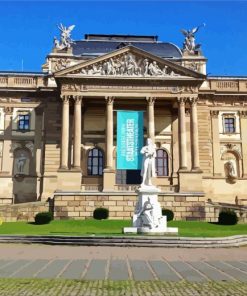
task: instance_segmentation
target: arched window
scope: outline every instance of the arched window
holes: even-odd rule
[[[168,159],[168,155],[166,151],[162,149],[157,149],[156,152],[156,166],[157,176],[168,176],[169,174]]]
[[[90,150],[88,154],[88,158],[87,165],[88,175],[92,175],[99,176],[103,175],[103,170],[104,158],[103,151],[97,148],[94,148]]]

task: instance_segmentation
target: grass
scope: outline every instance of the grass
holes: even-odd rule
[[[216,282],[212,281],[200,283],[193,283],[185,281],[176,282],[158,281],[107,281],[93,281],[73,280],[51,279],[0,279],[1,296],[39,295],[40,296],[69,296],[73,295],[82,296],[118,296],[122,295],[131,296],[160,296],[164,295],[169,296],[180,296],[189,295],[198,296],[207,295],[216,296],[237,295],[242,296],[247,295],[247,283],[240,283],[235,281],[229,282]]]
[[[0,227],[0,235],[14,234],[27,235],[69,235],[74,236],[95,234],[96,235],[121,235],[123,227],[127,227],[131,226],[131,220],[97,220],[89,219],[87,220],[60,220],[62,221],[54,220],[50,224],[42,225],[35,225],[34,223],[20,222],[5,222]],[[206,222],[184,221],[171,221],[167,223],[169,227],[178,227],[180,236],[197,237],[218,237],[247,234],[247,224],[240,224],[229,226],[220,225]]]

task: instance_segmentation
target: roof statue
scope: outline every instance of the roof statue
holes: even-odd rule
[[[75,25],[72,25],[68,27],[66,27],[61,24],[58,27],[60,31],[60,40],[58,40],[55,36],[54,39],[54,47],[61,50],[66,48],[70,48],[73,41],[71,38],[71,31],[74,29]]]
[[[185,39],[183,45],[183,50],[193,54],[195,54],[195,51],[199,49],[201,46],[201,44],[196,44],[195,41],[195,33],[198,32],[199,28],[205,26],[205,24],[203,24],[199,26],[191,29],[192,30],[186,30],[182,29],[181,31],[185,37]]]

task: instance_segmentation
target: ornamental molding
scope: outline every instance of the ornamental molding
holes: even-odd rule
[[[34,156],[34,143],[31,141],[15,141],[13,142],[12,142],[11,146],[11,150],[12,154],[16,149],[25,149],[25,148],[29,150],[32,156]]]
[[[240,144],[226,143],[225,144],[221,144],[220,146],[220,150],[221,160],[223,156],[223,155],[228,152],[234,152],[238,155],[241,160],[242,157],[241,146]]]

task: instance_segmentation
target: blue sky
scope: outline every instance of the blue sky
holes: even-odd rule
[[[72,24],[76,25],[72,35],[73,39],[78,40],[83,39],[85,33],[158,35],[160,40],[175,43],[182,48],[183,36],[180,32],[181,28],[188,29],[206,22],[206,26],[197,33],[197,42],[202,44],[203,53],[208,59],[207,72],[213,75],[247,75],[247,60],[246,56],[247,40],[247,2],[243,1],[211,1],[207,2],[201,1],[194,2],[190,1],[108,1],[78,1],[74,2],[60,1],[30,1],[24,2],[20,1],[14,2],[6,1],[0,2],[0,70],[22,70],[22,59],[25,71],[41,71],[41,66],[45,61],[45,57],[51,50],[54,36],[60,36],[56,25],[61,22],[67,26]]]

